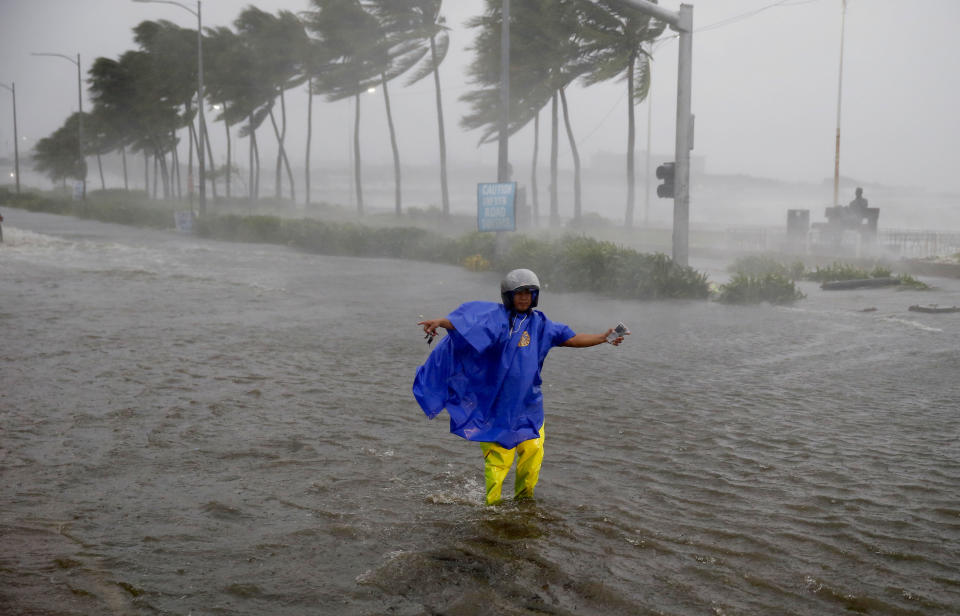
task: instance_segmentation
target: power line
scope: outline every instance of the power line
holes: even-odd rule
[[[773,3],[745,13],[722,20],[706,26],[702,28],[695,29],[694,32],[702,32],[719,28],[748,19],[768,10],[774,8],[781,7],[798,6],[820,1],[818,0],[780,0]]]

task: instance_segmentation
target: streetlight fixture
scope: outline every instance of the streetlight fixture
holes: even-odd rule
[[[80,55],[78,52],[75,60],[69,56],[57,53],[39,53],[35,52],[30,55],[37,56],[52,56],[62,58],[76,65],[77,69],[78,99],[78,147],[83,169],[83,177],[81,178],[82,186],[82,199],[85,200],[86,196],[86,170],[85,158],[83,150],[83,120],[82,97],[82,89],[81,66]]]
[[[16,106],[15,82],[11,82],[9,86],[0,82],[0,86],[10,91],[12,95],[13,103],[13,121],[14,143],[15,165],[15,175],[16,193],[20,195],[20,175],[19,164],[18,141]]]
[[[158,3],[175,5],[189,12],[197,17],[198,78],[198,106],[199,110],[198,143],[199,206],[199,213],[202,217],[206,211],[205,185],[206,181],[205,174],[205,130],[203,60],[202,49],[202,31],[201,0],[197,0],[197,6],[195,11],[190,7],[175,0],[131,0],[140,3]]]

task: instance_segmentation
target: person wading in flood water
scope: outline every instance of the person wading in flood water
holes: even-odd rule
[[[582,348],[607,343],[618,346],[624,338],[612,328],[603,334],[578,334],[565,324],[552,321],[534,307],[538,305],[540,283],[535,273],[527,269],[517,269],[508,273],[501,283],[502,304],[478,301],[464,303],[447,316],[419,322],[430,342],[442,326],[448,333],[417,371],[413,386],[413,393],[424,412],[431,419],[446,407],[450,418],[451,432],[468,440],[479,442],[484,455],[486,494],[486,504],[500,503],[502,484],[513,463],[515,453],[519,453],[515,483],[515,499],[533,498],[543,458],[544,426],[543,398],[540,387],[542,365],[550,349],[556,346]]]

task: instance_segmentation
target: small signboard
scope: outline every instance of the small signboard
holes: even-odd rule
[[[73,185],[72,200],[80,200],[83,198],[84,186],[84,182],[80,180],[76,180]]]
[[[514,231],[516,227],[516,212],[515,208],[516,192],[516,182],[504,182],[502,183],[478,183],[477,193],[478,213],[478,231]]]
[[[183,233],[191,233],[193,229],[193,212],[189,210],[174,211],[174,220],[177,231]]]

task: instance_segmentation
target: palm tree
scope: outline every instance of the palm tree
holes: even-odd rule
[[[211,30],[210,61],[205,67],[205,84],[210,98],[224,106],[218,118],[224,120],[228,131],[230,126],[241,123],[240,136],[249,138],[249,157],[248,198],[253,202],[259,195],[260,165],[256,131],[268,116],[272,102],[277,95],[276,85],[269,74],[269,68],[258,53],[249,36],[240,36],[225,27]],[[228,157],[227,169],[233,169]]]
[[[174,132],[181,127],[188,128],[190,152],[197,151],[198,157],[206,154],[199,151],[199,126],[194,129],[193,122],[203,101],[194,102],[197,78],[197,60],[196,31],[182,28],[170,22],[161,20],[159,21],[144,21],[134,28],[134,39],[148,55],[153,65],[154,79],[163,96],[182,109],[178,125],[171,128]],[[175,172],[179,170],[177,149],[173,146],[170,150]],[[216,191],[214,184],[214,197]]]
[[[54,182],[61,181],[65,184],[67,178],[83,179],[86,175],[86,162],[80,152],[78,131],[79,113],[75,112],[67,118],[64,124],[49,136],[38,140],[34,148],[34,168],[38,171],[47,175]]]
[[[578,30],[587,0],[529,0],[514,5],[511,15],[511,58],[510,87],[511,97],[508,130],[512,134],[536,118],[539,111],[550,102],[552,111],[550,213],[551,224],[558,225],[557,168],[559,103],[563,89],[582,74],[585,70]],[[480,29],[473,47],[476,55],[469,69],[470,77],[482,88],[467,93],[460,98],[471,105],[471,112],[460,122],[466,129],[483,129],[480,142],[485,143],[495,139],[499,124],[499,107],[500,1],[488,0],[485,14],[469,21],[468,26]],[[574,219],[579,220],[581,213],[580,176],[579,160],[568,112],[564,104],[566,126],[575,164],[575,192]]]
[[[305,205],[309,206],[311,202],[311,153],[313,126],[313,108],[314,82],[315,76],[321,71],[327,60],[324,56],[322,47],[311,39],[303,50],[303,59],[304,72],[307,78],[307,92],[308,96],[307,109],[307,123],[305,153]]]
[[[281,193],[281,168],[285,165],[290,186],[291,199],[295,201],[295,189],[292,171],[285,147],[287,123],[284,90],[301,85],[307,78],[302,61],[309,46],[309,41],[303,24],[295,14],[289,11],[280,11],[274,16],[250,5],[234,22],[239,34],[255,52],[264,70],[263,77],[269,80],[274,95],[265,102],[269,119],[278,143],[275,186],[277,199]],[[279,128],[273,109],[279,98],[281,115]]]
[[[446,57],[449,47],[449,29],[445,24],[445,19],[440,13],[443,0],[369,0],[369,4],[386,32],[398,42],[391,52],[392,59],[396,66],[395,73],[400,74],[413,70],[413,74],[405,81],[408,87],[431,75],[434,80],[439,140],[442,209],[443,216],[449,216],[449,198],[445,133],[439,70],[440,65]],[[400,214],[399,195],[396,214]]]
[[[650,83],[650,56],[644,48],[645,44],[657,38],[664,31],[666,24],[655,20],[640,10],[615,0],[598,0],[585,21],[584,35],[587,42],[585,48],[590,58],[590,69],[583,80],[587,86],[615,78],[626,81],[628,102],[627,161],[627,196],[625,225],[630,228],[633,224],[635,200],[635,105],[648,98]]]
[[[304,12],[304,18],[308,31],[314,36],[323,56],[328,59],[321,72],[317,73],[314,88],[317,93],[325,94],[329,102],[353,97],[355,102],[353,149],[354,155],[354,176],[358,213],[363,216],[362,166],[359,139],[361,93],[382,82],[383,73],[388,69],[388,47],[376,17],[364,10],[359,0],[312,0],[313,11]]]
[[[237,36],[228,27],[206,28],[204,46],[205,78],[205,91],[208,98],[222,110],[215,119],[224,121],[226,142],[226,161],[223,169],[219,171],[211,164],[211,173],[215,175],[224,175],[226,199],[230,200],[232,191],[232,139],[231,135],[232,117],[228,110],[228,100],[232,100],[233,82],[234,77],[242,72],[244,67],[238,62],[241,44]]]
[[[111,123],[123,134],[119,141],[122,146],[130,145],[134,151],[140,151],[153,156],[159,165],[163,180],[164,196],[170,196],[170,176],[166,161],[166,153],[171,151],[176,143],[174,132],[183,122],[178,113],[178,104],[171,95],[163,69],[154,56],[144,51],[128,51],[117,60],[98,58],[88,72],[91,96],[94,103],[94,113],[102,113],[111,118]]]

